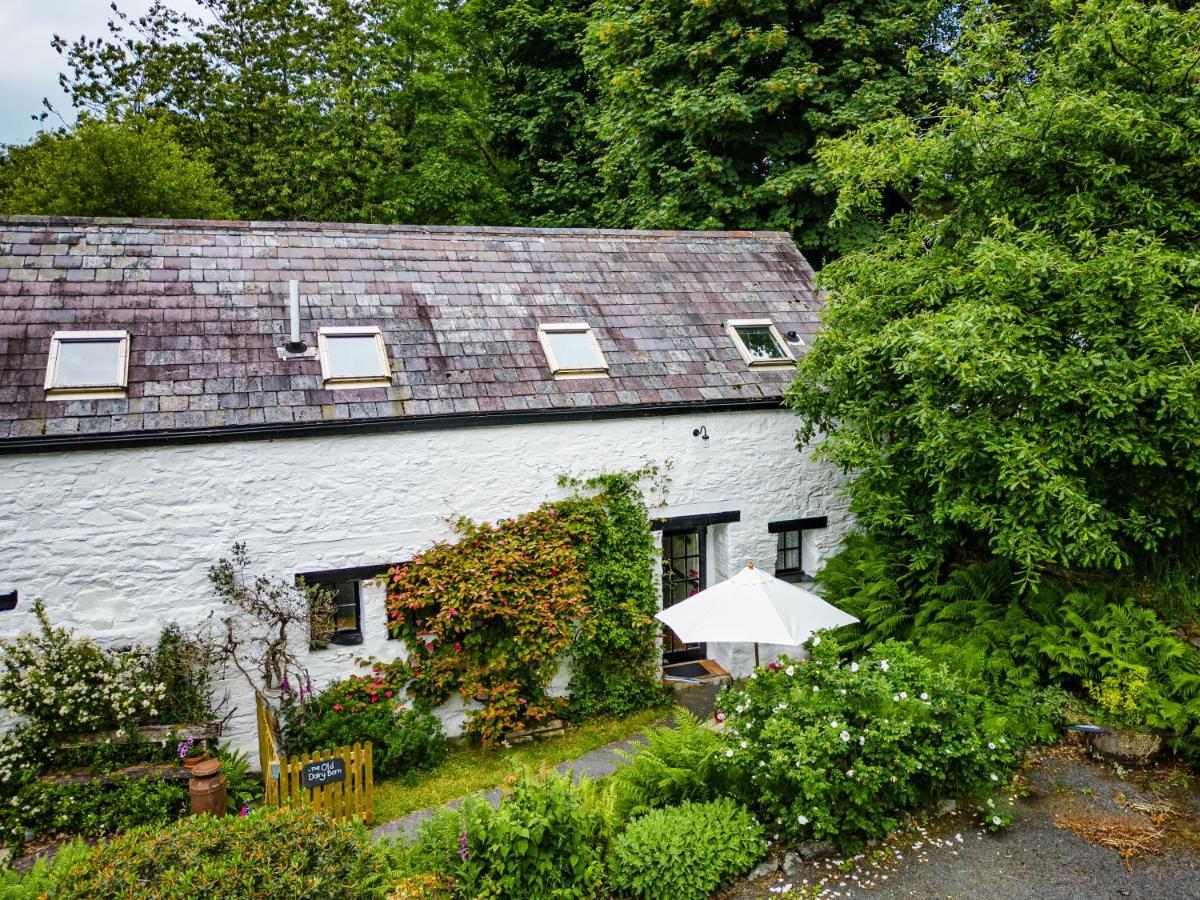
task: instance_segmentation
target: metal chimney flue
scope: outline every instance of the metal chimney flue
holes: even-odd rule
[[[290,338],[284,345],[284,349],[289,353],[295,354],[304,353],[308,348],[306,343],[301,339],[300,320],[299,280],[289,280]]]

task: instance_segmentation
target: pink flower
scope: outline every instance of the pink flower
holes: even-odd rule
[[[335,704],[332,708],[334,712],[339,712],[342,710],[342,706],[339,704]]]

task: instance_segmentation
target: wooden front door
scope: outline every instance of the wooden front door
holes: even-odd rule
[[[706,586],[706,526],[699,526],[681,530],[666,530],[662,536],[662,604],[664,609],[697,593]],[[707,656],[706,643],[686,644],[680,641],[672,631],[664,626],[664,663],[672,663],[703,659]]]

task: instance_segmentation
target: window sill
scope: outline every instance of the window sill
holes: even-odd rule
[[[337,632],[329,637],[328,643],[332,645],[345,646],[359,645],[363,643],[363,636],[361,630],[346,630]]]
[[[811,584],[814,580],[812,576],[806,573],[802,570],[780,570],[775,572],[775,578],[795,584]]]

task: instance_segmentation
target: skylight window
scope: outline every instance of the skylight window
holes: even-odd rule
[[[379,328],[372,326],[354,327],[330,327],[318,329],[318,350],[326,388],[354,388],[386,386],[392,382],[387,353]]]
[[[590,326],[584,323],[539,324],[539,339],[548,360],[551,372],[557,378],[590,377],[603,377],[608,375],[608,365]]]
[[[129,337],[127,331],[58,331],[52,336],[45,384],[47,396],[54,399],[99,399],[124,397],[127,385]]]
[[[795,358],[772,322],[766,318],[753,320],[732,320],[726,323],[726,330],[734,340],[739,351],[746,363],[753,367],[786,366],[795,365]]]

